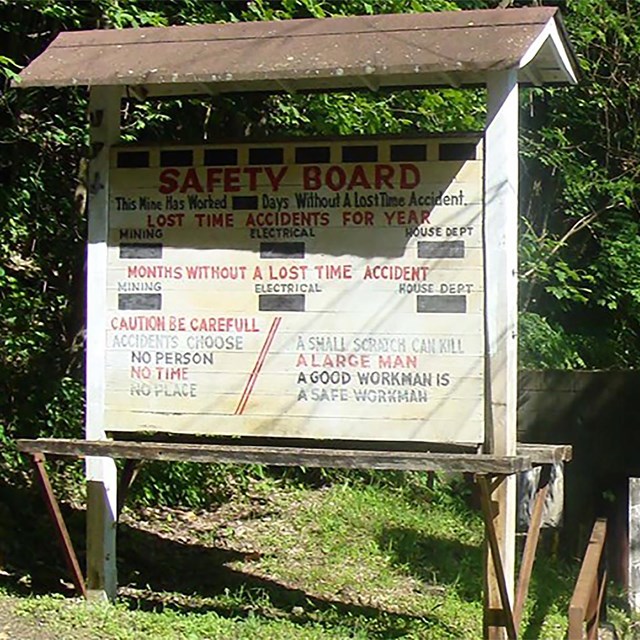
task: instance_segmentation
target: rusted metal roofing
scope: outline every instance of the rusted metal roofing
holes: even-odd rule
[[[20,75],[22,87],[84,85],[122,85],[147,95],[169,95],[204,92],[329,90],[359,87],[411,86],[483,84],[489,71],[519,68],[522,81],[536,84],[576,82],[577,67],[556,7],[481,10],[297,20],[66,32],[60,34]]]

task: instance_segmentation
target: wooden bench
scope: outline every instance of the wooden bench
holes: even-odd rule
[[[53,520],[67,564],[78,592],[86,597],[87,590],[75,551],[46,470],[46,456],[80,458],[92,456],[127,460],[121,479],[119,509],[137,467],[130,462],[143,460],[212,463],[255,464],[353,469],[460,472],[474,474],[479,486],[488,543],[492,551],[509,638],[516,637],[529,585],[541,525],[542,509],[547,490],[548,473],[542,472],[536,496],[519,575],[514,606],[510,605],[492,514],[491,493],[504,478],[540,466],[548,470],[551,465],[570,461],[573,449],[569,445],[519,444],[515,456],[498,456],[470,451],[445,452],[416,449],[417,445],[408,450],[306,446],[279,444],[245,444],[237,442],[209,442],[106,440],[94,440],[41,438],[33,440],[17,440],[18,450],[31,456],[48,509]]]

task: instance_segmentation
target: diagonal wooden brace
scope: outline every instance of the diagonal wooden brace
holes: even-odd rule
[[[514,604],[514,620],[517,630],[521,623],[524,606],[528,593],[531,576],[541,529],[544,505],[548,492],[551,473],[551,464],[546,464],[541,467],[539,480],[528,530],[519,573]]]
[[[86,599],[87,595],[86,587],[74,548],[56,498],[53,492],[45,464],[46,460],[45,455],[41,453],[32,453],[32,460],[48,511],[54,523],[59,542],[61,546],[66,563],[77,591],[81,595]]]
[[[119,520],[126,501],[129,489],[135,480],[142,464],[142,461],[133,459],[126,459],[124,467],[121,475],[117,493],[118,498],[117,503],[117,519]]]
[[[507,636],[509,640],[517,640],[517,633],[514,620],[513,612],[509,598],[508,591],[499,544],[492,516],[491,491],[491,487],[490,483],[485,475],[477,475],[477,481],[480,488],[482,510],[484,518],[487,538],[496,576],[502,609],[502,624],[506,629]]]

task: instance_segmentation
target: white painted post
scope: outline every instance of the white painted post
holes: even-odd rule
[[[89,113],[90,119],[90,139],[92,154],[88,175],[89,211],[87,266],[86,429],[86,438],[93,440],[106,439],[104,424],[106,329],[107,257],[109,158],[109,147],[118,141],[120,136],[120,89],[116,87],[92,87],[90,91]],[[87,495],[87,587],[90,598],[115,599],[117,587],[116,560],[117,474],[115,463],[111,458],[91,457],[86,459]]]
[[[634,477],[629,478],[628,529],[629,541],[628,584],[628,599],[630,610],[634,613],[640,612],[640,478]]]
[[[489,73],[487,81],[488,111],[485,138],[485,226],[486,346],[487,350],[486,389],[486,442],[488,450],[497,455],[516,455],[516,424],[517,396],[517,284],[518,162],[518,82],[516,69]],[[494,518],[510,600],[513,605],[515,561],[516,477],[511,475],[492,494],[491,499],[497,508]],[[485,638],[504,638],[505,629],[494,624],[490,611],[502,608],[491,557],[487,557],[485,588]]]

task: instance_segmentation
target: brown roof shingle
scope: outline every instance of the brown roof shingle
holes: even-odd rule
[[[180,26],[171,27],[63,32],[20,75],[22,87],[84,85],[141,85],[152,94],[262,90],[312,90],[388,86],[421,86],[443,84],[482,84],[487,71],[515,68],[549,22],[560,24],[556,8],[543,7],[527,9],[456,11],[317,19]],[[534,70],[541,82],[567,82],[567,72],[558,66],[557,56],[543,51]]]

